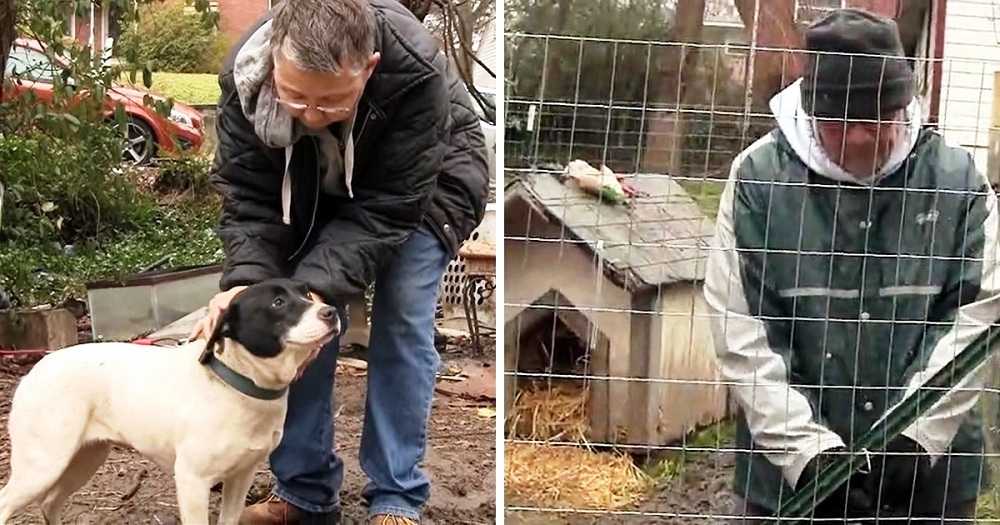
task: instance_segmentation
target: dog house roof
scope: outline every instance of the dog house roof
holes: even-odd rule
[[[606,272],[612,280],[626,289],[633,290],[679,282],[702,281],[704,277],[710,239],[713,233],[713,222],[703,214],[693,199],[677,182],[667,175],[641,174],[626,179],[641,194],[626,205],[612,205],[586,193],[573,183],[563,183],[557,175],[549,173],[530,173],[510,184],[505,191],[505,199],[522,198],[549,220],[565,226],[565,238],[577,240],[579,244],[602,258]]]

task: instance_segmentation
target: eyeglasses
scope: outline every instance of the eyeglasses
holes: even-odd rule
[[[352,109],[347,107],[327,107],[300,103],[288,101],[279,98],[275,100],[280,104],[290,109],[297,111],[304,111],[310,108],[330,116],[338,116],[343,115],[352,111]]]

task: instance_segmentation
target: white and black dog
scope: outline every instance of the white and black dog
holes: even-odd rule
[[[46,524],[60,523],[60,513],[68,497],[83,486],[106,460],[112,443],[128,445],[174,474],[182,523],[189,525],[209,524],[210,487],[224,483],[219,524],[236,524],[256,468],[280,442],[287,408],[287,388],[322,347],[341,332],[341,317],[336,308],[318,301],[303,284],[288,280],[271,280],[251,286],[238,294],[227,308],[208,341],[194,341],[173,349],[123,343],[97,343],[77,345],[45,356],[21,381],[14,395],[9,421],[11,476],[0,492],[0,525],[33,501],[40,504]]]

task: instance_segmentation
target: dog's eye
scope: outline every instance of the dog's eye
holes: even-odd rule
[[[280,308],[284,306],[285,302],[283,298],[279,297],[274,299],[272,303],[272,307],[275,308]]]

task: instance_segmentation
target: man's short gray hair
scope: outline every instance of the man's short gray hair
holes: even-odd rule
[[[284,0],[274,10],[271,41],[272,50],[279,52],[299,67],[305,69],[324,72],[357,71],[363,69],[374,50],[375,18],[367,0]]]

